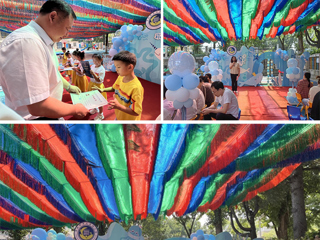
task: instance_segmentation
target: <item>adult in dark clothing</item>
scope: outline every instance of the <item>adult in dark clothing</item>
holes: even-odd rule
[[[315,120],[320,120],[320,92],[318,92],[315,96],[313,100],[313,101],[311,112],[311,118]]]
[[[208,106],[212,106],[211,105],[214,101],[214,95],[210,86],[204,84],[204,80],[207,78],[204,76],[200,76],[199,81],[200,81],[198,87],[202,92],[204,96],[205,100],[205,104]]]

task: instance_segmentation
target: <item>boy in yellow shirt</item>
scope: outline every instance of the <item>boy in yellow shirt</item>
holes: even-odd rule
[[[94,87],[91,89],[98,90],[101,92],[115,92],[114,96],[113,94],[114,99],[110,101],[108,105],[108,109],[115,109],[116,119],[119,120],[140,120],[141,118],[144,90],[140,82],[134,73],[134,68],[136,64],[136,55],[128,51],[122,51],[115,55],[114,55],[113,59],[116,70],[119,76],[113,86],[108,88],[101,89]]]

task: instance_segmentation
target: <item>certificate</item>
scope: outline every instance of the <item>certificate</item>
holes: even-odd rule
[[[84,105],[88,110],[100,107],[108,104],[108,102],[98,90],[93,90],[95,91],[84,92],[86,93],[75,94],[71,93],[71,98],[74,105],[80,103]]]

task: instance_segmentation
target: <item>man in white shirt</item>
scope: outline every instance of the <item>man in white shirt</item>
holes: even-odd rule
[[[213,105],[209,107],[204,109],[202,112],[205,116],[204,117],[205,120],[211,120],[211,116],[217,120],[238,120],[238,118],[239,108],[237,99],[234,93],[229,89],[224,87],[223,83],[219,81],[217,81],[212,83],[211,87],[213,92],[215,96],[215,101]],[[221,108],[217,109],[219,102],[221,106]]]
[[[41,7],[39,15],[35,21],[31,21],[28,25],[13,32],[3,41],[0,47],[0,85],[2,86],[6,96],[6,105],[15,111],[25,119],[43,119],[48,120],[73,115],[78,118],[83,118],[89,111],[81,104],[72,105],[61,102],[64,87],[68,92],[81,93],[77,87],[71,85],[63,78],[58,70],[59,63],[52,45],[67,37],[76,17],[71,7],[64,0],[49,0]]]

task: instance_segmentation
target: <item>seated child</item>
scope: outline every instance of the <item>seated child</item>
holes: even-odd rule
[[[91,66],[91,70],[90,72],[93,76],[95,78],[90,78],[90,82],[88,87],[88,91],[92,91],[94,86],[100,89],[104,89],[105,87],[103,83],[104,82],[105,74],[105,69],[102,64],[103,64],[103,60],[101,55],[99,54],[93,54],[92,59],[93,57],[93,63],[95,63]],[[103,107],[99,107],[99,109],[97,108],[90,110],[90,113],[93,114],[98,113],[98,115],[93,119],[99,121],[104,120]],[[107,93],[102,91],[102,95],[107,99]]]
[[[73,63],[73,67],[78,67],[80,63],[80,61],[78,61],[76,56],[78,55],[79,51],[78,47],[75,51],[73,51],[72,55],[74,59]],[[76,85],[76,72],[74,69],[72,72],[72,79],[71,77],[72,83],[70,84],[75,85]]]
[[[68,50],[65,54],[67,58],[67,62],[64,65],[65,68],[73,67],[74,62],[72,56],[71,58],[71,54]],[[70,79],[71,81],[72,75],[73,70],[72,72],[72,70],[68,70],[67,72],[66,70],[66,76],[71,78]]]
[[[75,58],[80,62],[78,66],[79,67],[72,68],[76,71],[76,75],[75,86],[80,87],[78,88],[82,91],[80,92],[86,92],[88,87],[88,80],[84,72],[84,70],[80,61],[83,61],[85,57],[85,53],[84,52],[76,51],[78,52],[74,53]]]
[[[114,55],[113,59],[116,70],[119,76],[113,86],[108,88],[101,89],[95,86],[91,89],[99,90],[101,92],[115,92],[114,96],[113,94],[114,99],[109,102],[108,109],[115,109],[116,119],[119,120],[140,120],[141,118],[144,90],[140,82],[134,73],[134,68],[136,64],[136,55],[127,51],[122,51],[115,55]]]

